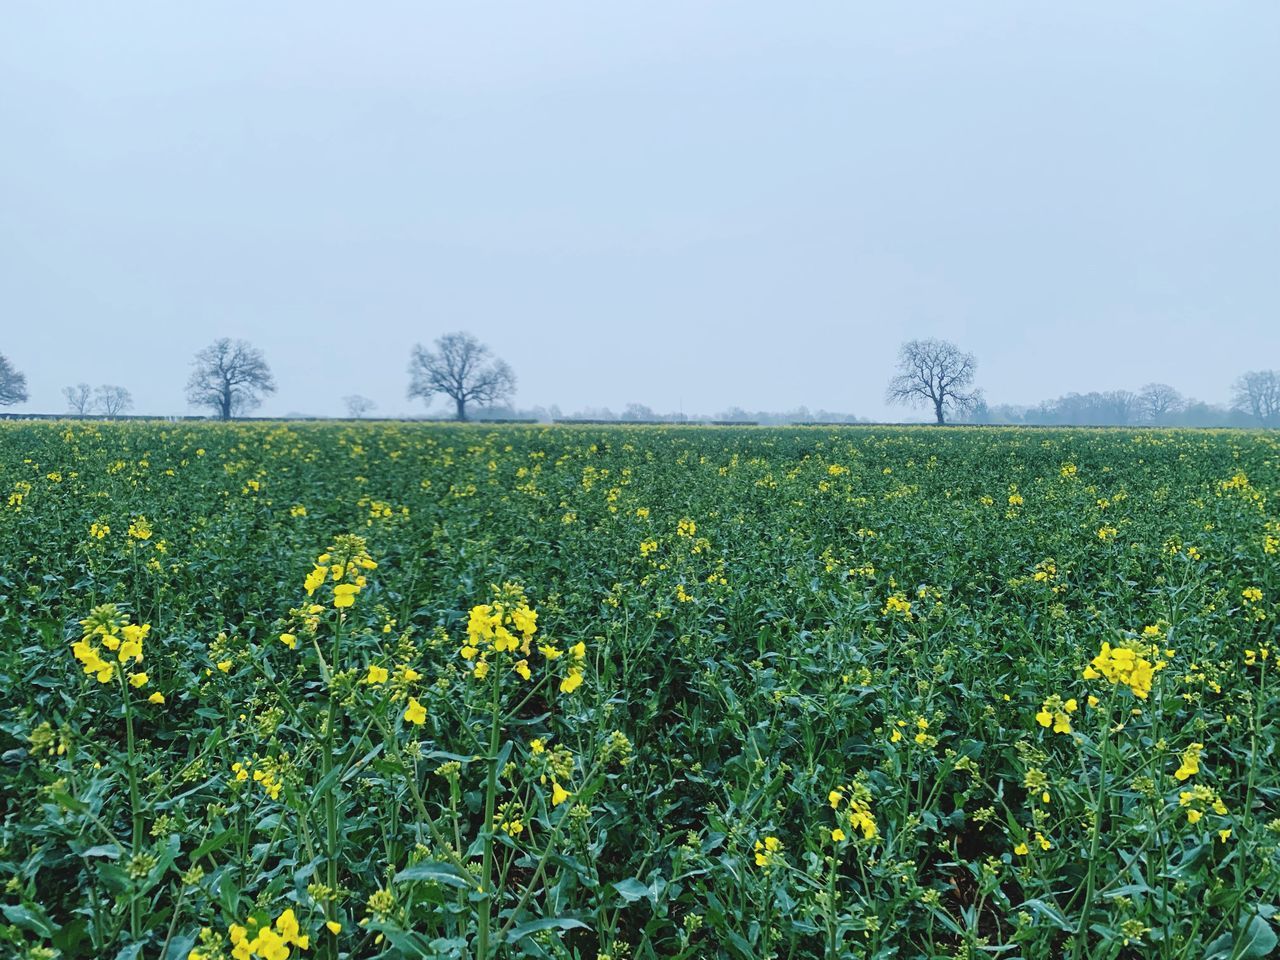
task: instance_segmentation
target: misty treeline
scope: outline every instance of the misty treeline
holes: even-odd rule
[[[1260,408],[1255,410],[1248,395],[1237,395],[1231,407],[1183,397],[1175,388],[1162,384],[1152,384],[1135,391],[1124,389],[1083,393],[1072,392],[1034,405],[999,404],[989,406],[981,401],[965,414],[956,418],[956,422],[975,424],[1000,424],[1106,426],[1214,427],[1280,427],[1275,409]],[[1273,377],[1280,383],[1280,372],[1262,371]]]
[[[474,415],[477,419],[513,419],[546,422],[570,420],[628,423],[701,423],[706,422],[775,425],[823,423],[866,423],[871,421],[853,414],[820,409],[812,410],[802,405],[790,411],[751,411],[736,406],[712,414],[675,411],[659,411],[643,403],[629,403],[619,411],[606,407],[585,407],[566,412],[558,405],[523,408],[509,405],[489,406],[476,409]]]
[[[976,384],[977,359],[947,340],[931,339],[905,341],[886,391],[886,402],[926,409],[937,423],[1097,426],[1223,427],[1280,427],[1280,370],[1247,371],[1234,382],[1229,406],[1188,398],[1170,384],[1152,382],[1140,388],[1071,393],[1033,405],[989,404]],[[658,411],[640,402],[629,403],[620,411],[591,407],[564,414],[558,406],[519,408],[512,404],[517,380],[510,366],[470,333],[456,332],[439,336],[431,349],[419,344],[411,349],[406,397],[430,402],[441,396],[451,405],[452,419],[556,421],[575,420],[657,423],[702,422],[781,424],[870,422],[852,414],[801,406],[789,411],[751,411],[735,406],[710,416]],[[194,356],[187,385],[186,401],[222,420],[242,416],[259,406],[263,397],[276,392],[277,385],[263,352],[244,340],[218,338]],[[129,389],[115,385],[91,386],[83,382],[62,388],[68,414],[75,416],[122,417],[134,406]],[[4,354],[0,354],[0,407],[28,401],[26,376]],[[354,392],[342,398],[348,417],[359,419],[375,411],[375,402]]]

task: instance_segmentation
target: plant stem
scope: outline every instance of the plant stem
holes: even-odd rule
[[[489,766],[486,790],[484,821],[482,827],[485,838],[482,871],[483,895],[479,907],[479,929],[477,943],[477,960],[488,960],[490,932],[489,928],[493,895],[491,887],[493,854],[494,826],[493,822],[497,783],[497,758],[501,725],[499,706],[498,672],[491,669],[491,726],[488,753]]]
[[[143,832],[143,820],[137,780],[135,740],[132,709],[128,685],[121,670],[117,670],[116,674],[121,688],[126,730],[127,766],[132,825],[131,855],[136,857],[140,851]],[[140,897],[135,892],[130,901],[130,931],[135,941],[141,933]]]

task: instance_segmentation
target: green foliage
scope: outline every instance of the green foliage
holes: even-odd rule
[[[1280,588],[1280,446],[1273,434],[1244,432],[319,425],[76,425],[0,425],[0,803],[0,955],[217,959],[232,956],[569,958],[1262,957],[1274,952],[1280,825],[1274,668]],[[147,626],[141,662],[86,675],[81,623],[103,603]],[[1148,664],[1150,687],[1130,669],[1130,654]]]

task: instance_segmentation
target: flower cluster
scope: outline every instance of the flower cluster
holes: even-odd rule
[[[759,867],[769,870],[783,859],[783,845],[779,838],[770,835],[761,840],[756,841],[753,848],[755,864]]]
[[[245,782],[250,779],[259,784],[272,800],[278,800],[284,785],[285,767],[289,759],[285,754],[277,759],[272,757],[260,758],[256,754],[251,761],[233,763],[231,768],[237,782]]]
[[[524,812],[522,804],[517,801],[512,801],[500,804],[494,816],[494,824],[496,828],[501,830],[511,837],[516,837],[524,831]]]
[[[471,609],[467,626],[467,637],[458,652],[471,666],[472,675],[480,679],[487,677],[492,663],[503,657],[510,661],[510,670],[527,682],[534,678],[530,658],[534,650],[533,641],[538,629],[537,612],[530,607],[522,587],[512,583],[506,583],[499,587],[493,587],[495,599],[492,603],[476,605]],[[586,658],[586,642],[580,641],[568,648],[572,666],[559,684],[560,693],[573,693],[583,682],[582,666]],[[565,656],[565,651],[548,641],[538,644],[537,651],[549,662]]]
[[[1039,831],[1034,831],[1034,839],[1037,845],[1043,851],[1047,851],[1053,848],[1053,844],[1044,834]],[[1014,848],[1014,853],[1019,856],[1026,856],[1029,852],[1029,846],[1025,841],[1017,844]]]
[[[368,553],[365,539],[355,535],[340,535],[328,550],[316,558],[313,569],[305,578],[304,585],[308,596],[313,596],[318,589],[328,581],[332,582],[332,601],[334,607],[340,609],[353,606],[356,594],[368,584],[363,573],[376,569],[377,565]]]
[[[861,832],[863,839],[870,841],[878,838],[879,834],[878,827],[871,807],[872,799],[870,789],[861,780],[856,780],[845,786],[836,788],[829,792],[828,801],[833,811],[840,812],[843,806],[842,821],[855,832]],[[847,838],[844,830],[838,826],[831,831],[832,840],[838,842]]]
[[[1180,765],[1174,775],[1177,780],[1184,781],[1200,772],[1200,757],[1204,747],[1203,743],[1196,742],[1191,744],[1180,756]]]
[[[289,960],[291,945],[301,950],[309,950],[310,940],[309,935],[301,934],[299,924],[292,908],[288,908],[278,916],[273,927],[265,924],[256,925],[251,917],[248,926],[232,924],[228,930],[232,947],[232,957],[236,960],[250,960],[255,956],[267,960]],[[194,951],[188,960],[197,960]]]
[[[537,612],[530,608],[522,588],[516,584],[507,583],[495,588],[496,599],[493,603],[476,605],[471,609],[467,627],[467,639],[459,651],[462,657],[473,664],[473,674],[478,678],[483,678],[489,673],[489,655],[519,654],[511,668],[526,680],[532,678],[527,658],[531,655],[532,640],[537,631]]]
[[[1104,641],[1099,653],[1083,671],[1084,678],[1090,680],[1103,677],[1113,684],[1126,684],[1135,696],[1144,700],[1149,696],[1155,673],[1164,668],[1165,662],[1158,658],[1158,647],[1139,643],[1135,641],[1126,641],[1115,647]]]
[[[904,618],[909,620],[912,616],[912,603],[901,593],[895,593],[888,597],[882,611],[883,615],[901,614]]]
[[[1044,700],[1041,709],[1036,715],[1036,721],[1042,727],[1047,728],[1052,727],[1054,733],[1070,734],[1072,730],[1070,716],[1079,708],[1076,699],[1072,698],[1063,701],[1060,696],[1054,694]]]
[[[114,604],[105,604],[94,608],[88,617],[80,622],[84,635],[72,645],[73,655],[81,664],[86,675],[95,677],[98,682],[106,684],[120,675],[118,670],[143,661],[143,642],[150,630],[150,625],[131,624],[127,615]],[[150,682],[147,674],[139,670],[128,674],[128,683],[137,689]],[[157,692],[148,697],[150,703],[164,703],[163,695]]]
[[[1194,825],[1201,820],[1205,812],[1211,810],[1218,815],[1225,816],[1228,812],[1226,805],[1212,788],[1198,784],[1179,793],[1179,806],[1187,811],[1188,823]]]
[[[575,760],[572,753],[567,747],[557,746],[548,751],[543,740],[538,738],[530,741],[530,749],[535,759],[535,765],[541,765],[544,770],[539,779],[541,784],[545,786],[549,781],[552,789],[551,800],[552,806],[559,806],[573,795],[562,786],[560,781],[568,782],[574,770]]]

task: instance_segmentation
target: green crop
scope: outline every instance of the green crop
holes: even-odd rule
[[[966,429],[97,424],[0,425],[0,955],[162,960],[311,957],[638,959],[671,958],[1260,958],[1275,952],[1280,836],[1276,655],[1280,644],[1280,442],[1264,432]]]

